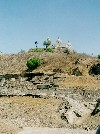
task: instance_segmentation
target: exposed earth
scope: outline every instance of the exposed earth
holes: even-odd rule
[[[82,130],[94,132],[100,124],[100,75],[93,75],[95,74],[90,75],[89,72],[90,68],[95,64],[100,63],[100,60],[95,57],[90,56],[85,54],[72,53],[68,54],[65,53],[61,50],[56,50],[52,53],[48,52],[28,52],[20,54],[11,54],[13,55],[4,54],[0,55],[0,76],[1,77],[0,90],[0,134],[16,134],[22,131],[24,127],[35,127],[61,128],[80,129]],[[31,79],[23,76],[28,72],[26,64],[26,61],[33,57],[38,57],[42,60],[42,65],[30,73],[37,74]],[[13,74],[13,77],[16,74],[23,78],[5,78],[6,74]],[[48,84],[53,86],[46,89],[36,89],[39,87],[47,86]],[[35,99],[34,97],[35,94]]]

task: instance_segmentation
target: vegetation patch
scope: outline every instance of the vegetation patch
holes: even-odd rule
[[[51,45],[51,41],[48,39],[44,41],[43,45],[47,48],[49,48],[47,47]]]
[[[89,73],[90,75],[94,74],[95,75],[100,75],[100,63],[96,64],[95,64],[90,68]]]
[[[31,52],[43,52],[45,50],[42,48],[32,48],[28,51]]]
[[[96,57],[99,59],[100,59],[100,54]]]
[[[26,66],[27,64],[28,69],[31,70],[35,69],[41,65],[41,62],[39,58],[33,58],[29,60],[28,59]]]
[[[53,48],[48,48],[47,47],[46,52],[54,52]]]

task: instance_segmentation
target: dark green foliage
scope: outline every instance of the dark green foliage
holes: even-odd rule
[[[42,48],[37,48],[32,51],[36,52],[43,52],[45,50]]]
[[[46,52],[53,52],[53,48],[48,48],[47,47]]]
[[[46,49],[51,43],[51,41],[49,40],[45,40],[43,44],[45,47],[46,45]]]
[[[45,50],[42,48],[33,48],[29,49],[29,52],[43,52]]]
[[[100,64],[98,63],[99,64],[95,64],[90,68],[89,73],[90,75],[94,74],[95,75],[100,75]]]
[[[28,69],[33,70],[31,69],[35,69],[41,65],[41,62],[39,58],[33,58],[29,60],[28,59],[26,66],[27,64]]]
[[[99,59],[100,59],[100,54],[96,57]]]

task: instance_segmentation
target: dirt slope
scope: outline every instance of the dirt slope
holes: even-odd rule
[[[84,54],[80,54],[76,53],[67,55],[67,54],[60,50],[52,53],[50,52],[28,52],[21,54],[17,54],[7,55],[9,54],[0,55],[0,74],[17,73],[21,73],[27,69],[26,63],[27,61],[28,60],[33,57],[38,57],[41,59],[42,63],[42,65],[38,68],[32,71],[48,73],[50,73],[54,72],[60,75],[64,75],[68,78],[64,81],[59,82],[59,84],[63,87],[70,86],[74,87],[73,86],[79,87],[78,86],[82,87],[97,88],[95,87],[99,88],[100,86],[100,78],[97,78],[100,76],[93,77],[89,76],[89,73],[88,73],[90,69],[93,64],[100,63],[100,59],[99,61],[96,57],[92,57],[88,55]],[[77,74],[78,76],[78,77],[76,76]]]
[[[76,54],[72,54],[66,55],[68,54],[61,52],[63,51],[59,51],[57,52],[52,53],[48,52],[28,52],[21,54],[14,54],[8,55],[10,54],[4,54],[0,55],[0,74],[9,73],[17,73],[23,71],[27,69],[26,64],[27,60],[33,57],[39,57],[42,61],[42,66],[37,69],[37,70],[48,71],[55,71],[62,72],[70,74],[72,73],[72,69],[77,68],[79,68],[82,73],[82,75],[87,75],[89,69],[91,65],[95,63],[100,62],[97,58],[93,57],[84,54],[80,54],[74,53]]]

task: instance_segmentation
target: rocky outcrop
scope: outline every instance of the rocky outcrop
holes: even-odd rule
[[[77,76],[82,76],[82,72],[80,71],[78,67],[74,69],[73,69],[71,74]]]
[[[98,113],[99,111],[100,113],[100,97],[97,101],[97,102],[93,111],[91,114],[92,115],[94,115]]]
[[[93,115],[94,114],[98,114],[96,113],[100,112],[100,102],[97,101],[85,104],[87,103],[83,101],[82,103],[82,101],[77,99],[77,100],[74,98],[72,98],[68,96],[66,97],[65,98],[65,102],[60,106],[59,111],[60,114],[62,119],[66,121],[68,123],[72,125],[76,125],[78,126],[83,124],[83,122],[85,122],[89,116]]]

